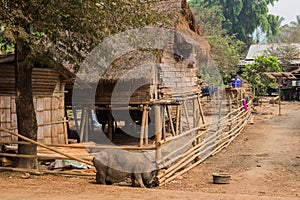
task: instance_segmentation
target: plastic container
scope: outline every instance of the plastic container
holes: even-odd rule
[[[231,79],[232,87],[234,88],[241,87],[242,82],[241,79],[240,79],[236,77],[233,79]]]

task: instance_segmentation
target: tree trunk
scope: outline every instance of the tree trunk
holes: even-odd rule
[[[30,58],[30,49],[22,46],[22,50],[20,52],[18,49],[18,45],[15,48],[15,78],[16,100],[16,107],[18,127],[18,133],[33,140],[37,141],[37,123],[36,116],[34,108],[33,100],[32,87],[32,73],[33,67],[32,62]],[[19,158],[17,162],[17,166],[23,168],[28,168],[33,169],[37,167],[37,158]],[[37,155],[37,149],[36,145],[26,145],[18,144],[18,154],[33,155]],[[19,138],[19,142],[23,140]]]

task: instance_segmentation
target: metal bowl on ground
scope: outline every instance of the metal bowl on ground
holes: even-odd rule
[[[226,184],[230,183],[231,177],[231,175],[227,173],[214,173],[212,174],[213,178],[213,183],[216,184]]]

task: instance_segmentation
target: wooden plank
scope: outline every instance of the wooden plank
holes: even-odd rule
[[[43,111],[45,106],[44,103],[45,105],[44,98],[37,98],[37,109],[36,107],[37,111]]]
[[[38,128],[37,137],[38,140],[43,140],[44,138],[44,127],[39,126]]]
[[[52,121],[51,114],[51,110],[44,110],[43,113],[43,119],[44,123],[50,123]]]

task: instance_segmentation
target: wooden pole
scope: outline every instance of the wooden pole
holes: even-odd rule
[[[11,134],[16,136],[24,140],[36,145],[47,149],[53,151],[57,153],[65,156],[71,159],[76,160],[83,163],[90,165],[94,166],[93,165],[93,163],[89,162],[79,158],[75,157],[71,155],[69,155],[61,151],[57,150],[57,148],[50,147],[41,143],[38,142],[30,139],[24,136],[9,130],[5,128],[0,127],[0,130]]]
[[[67,124],[67,120],[65,116],[64,119],[63,125],[65,140],[65,144],[68,144],[68,133]]]
[[[175,136],[176,135],[173,122],[170,108],[168,107],[170,106],[166,106],[167,113],[169,120],[171,131],[173,136]]]
[[[185,115],[188,126],[189,129],[191,129],[191,125],[189,119],[189,115],[186,103],[186,101],[183,102]]]
[[[86,116],[87,112],[85,108],[84,109],[83,107],[81,116],[80,129],[80,142],[83,142],[83,138],[86,124]]]
[[[142,118],[141,126],[140,139],[140,143],[139,145],[140,147],[143,146],[143,143],[145,135],[144,132],[145,134],[145,130],[146,116],[146,111],[145,107],[143,107],[143,111]]]
[[[86,111],[86,115],[85,118],[86,116],[85,129],[85,142],[89,141],[88,140],[89,133],[90,123],[89,123],[91,119],[90,120],[89,111],[88,107]]]
[[[0,156],[6,157],[10,157],[25,158],[35,158],[38,156],[34,155],[27,155],[21,154],[7,153],[0,153]]]
[[[162,154],[161,149],[162,151],[161,141],[162,135],[161,118],[161,110],[160,105],[156,105],[154,106],[155,116],[155,124],[156,142],[155,140],[156,148],[156,160],[157,162],[162,159]]]
[[[201,102],[199,95],[197,98],[198,102],[199,108],[201,119],[203,124],[206,124],[204,116],[204,114]]]
[[[146,112],[146,116],[145,127],[145,145],[148,145],[148,141],[149,131],[148,126],[149,120],[148,115],[149,117],[149,109],[148,104],[145,108]]]
[[[180,134],[179,133],[179,128],[181,121],[181,105],[179,105],[177,106],[176,117],[176,135]]]
[[[281,115],[281,90],[282,78],[279,78],[278,82],[279,82],[278,86],[279,100],[278,98],[279,110],[279,115]]]
[[[74,120],[75,122],[76,130],[79,131],[79,127],[78,123],[77,112],[76,108],[74,108],[72,109],[73,113]]]
[[[113,138],[113,124],[112,113],[110,109],[108,112],[108,137],[111,142]]]

